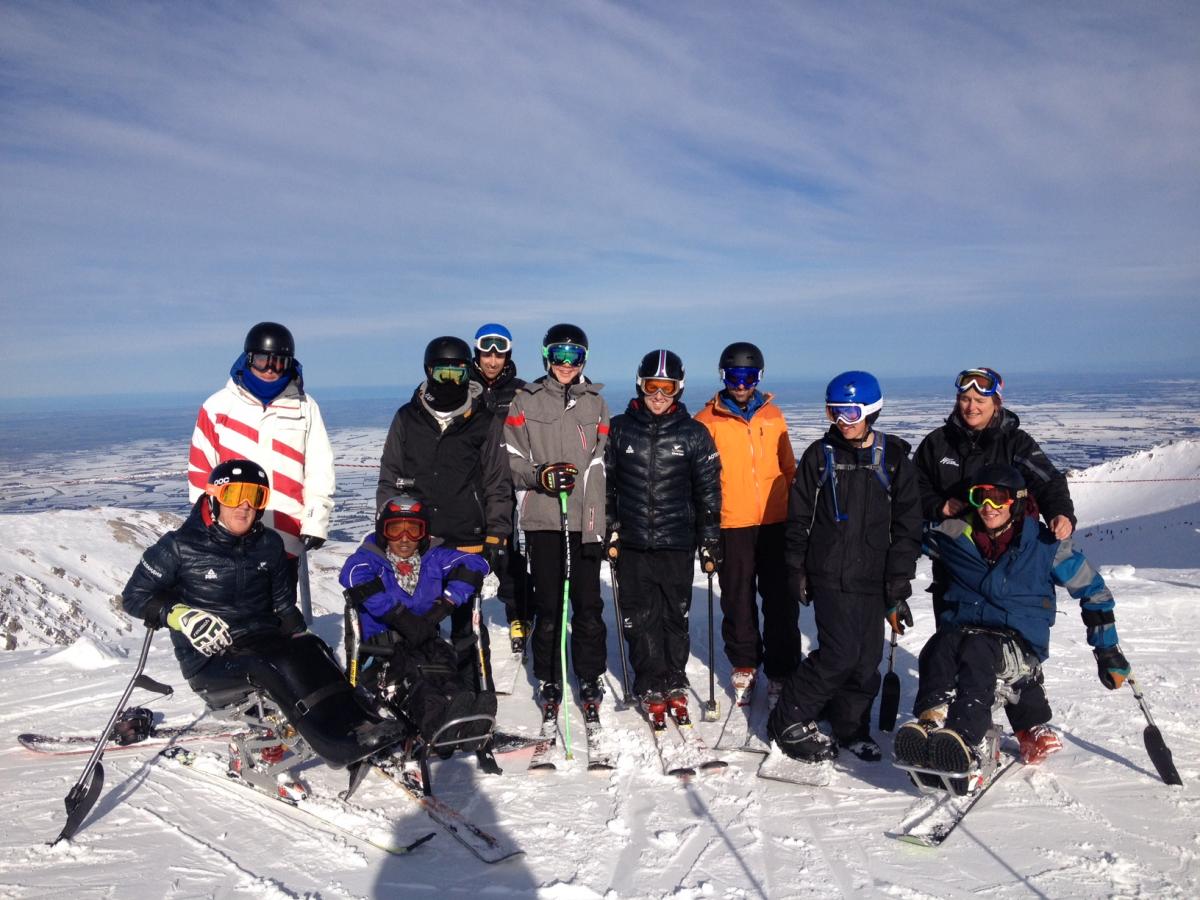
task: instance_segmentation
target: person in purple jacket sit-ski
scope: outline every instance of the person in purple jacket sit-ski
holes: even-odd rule
[[[441,637],[439,623],[455,609],[469,602],[490,568],[482,555],[430,543],[426,505],[413,494],[400,494],[383,503],[376,516],[375,529],[344,564],[339,579],[345,590],[349,615],[357,615],[366,662],[360,682],[415,723],[427,741],[448,721],[474,715],[495,716],[497,707],[493,691],[476,691],[461,682],[456,670],[454,648]],[[490,732],[490,721],[476,720],[439,736],[439,743],[459,740],[458,749],[480,750]]]

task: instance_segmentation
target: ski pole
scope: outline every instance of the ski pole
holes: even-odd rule
[[[569,685],[566,673],[567,665],[567,635],[570,589],[571,561],[569,532],[568,495],[567,491],[559,491],[560,517],[563,535],[564,557],[564,567],[562,614],[560,636],[560,687],[564,702],[568,698]],[[573,759],[571,738],[569,704],[563,702],[565,756],[567,760]]]
[[[307,550],[302,543],[297,562],[297,570],[298,590],[300,602],[300,610],[303,615],[306,625],[311,627],[313,619],[313,612],[311,596],[307,555]]]
[[[1171,785],[1182,786],[1182,780],[1173,762],[1171,750],[1167,747],[1160,731],[1153,721],[1146,701],[1131,672],[1126,680],[1130,686],[1148,723],[1144,731],[1144,742],[1148,753],[1158,773],[1166,784]]]
[[[136,670],[125,689],[85,766],[83,772],[64,800],[67,816],[67,820],[61,832],[49,846],[71,838],[98,798],[104,782],[104,773],[101,761],[106,744],[116,722],[135,687],[139,684],[147,659],[155,629],[148,626]]]
[[[714,722],[718,720],[720,716],[719,704],[715,696],[715,655],[713,614],[714,614],[713,572],[707,572],[708,648],[709,688],[709,698],[705,705],[703,716],[704,721]]]
[[[899,676],[894,670],[894,659],[897,643],[897,632],[892,630],[891,635],[888,667],[888,671],[884,678],[881,693],[879,712],[879,730],[890,732],[894,727],[899,705],[901,688]]]
[[[624,621],[620,606],[619,595],[619,583],[616,563],[610,556],[609,560],[610,576],[615,613],[619,630],[618,645],[622,671],[623,696],[622,700],[623,708],[631,705],[628,670],[625,647]]]
[[[479,689],[481,692],[489,690],[488,685],[488,670],[487,655],[484,642],[481,607],[481,591],[477,589],[473,594],[472,627],[476,643],[476,652],[477,656]]]
[[[358,615],[358,610],[349,605],[346,611],[349,635],[347,651],[347,672],[348,680],[351,686],[357,686],[359,671],[359,656],[361,645],[361,625]]]

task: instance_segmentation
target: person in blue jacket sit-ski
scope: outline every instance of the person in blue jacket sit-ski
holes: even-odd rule
[[[1121,687],[1130,668],[1119,646],[1111,594],[1102,578],[1068,538],[1060,541],[1037,517],[1039,512],[1019,470],[1007,464],[989,464],[977,473],[968,492],[969,518],[948,518],[926,532],[923,551],[946,566],[950,577],[937,630],[922,654],[925,662],[913,711],[917,718],[898,729],[894,746],[898,762],[950,772],[965,772],[980,762],[981,747],[990,726],[997,679],[1004,672],[1018,691],[1025,684],[1041,683],[1041,663],[1048,658],[1050,630],[1056,618],[1055,586],[1062,586],[1079,602],[1102,685],[1111,690]],[[1037,763],[1062,747],[1060,738],[1048,726],[1052,713],[1045,700],[1026,712],[1027,721],[1013,721],[1024,763]]]
[[[447,721],[474,715],[495,716],[497,706],[494,691],[475,691],[459,679],[454,648],[441,637],[439,623],[457,608],[471,602],[490,568],[482,555],[431,543],[426,503],[413,494],[402,494],[385,501],[376,516],[375,528],[343,565],[339,580],[345,590],[350,615],[357,614],[362,644],[369,661],[362,672],[362,683],[414,722],[426,740],[430,740]],[[457,749],[482,749],[483,740],[475,742],[468,739],[488,737],[491,722],[478,720],[448,731],[437,738],[439,743],[458,741]]]

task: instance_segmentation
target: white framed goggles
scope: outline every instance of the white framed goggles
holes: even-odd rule
[[[869,414],[866,405],[855,403],[838,403],[836,404],[826,404],[826,414],[830,422],[854,425],[863,420]]]
[[[955,380],[956,392],[961,394],[971,389],[975,390],[982,396],[1002,395],[1003,387],[1003,380],[999,374],[990,368],[977,368],[961,371]]]
[[[502,335],[483,335],[476,339],[475,344],[476,349],[482,353],[488,353],[505,354],[511,351],[512,347],[512,343],[510,339]]]

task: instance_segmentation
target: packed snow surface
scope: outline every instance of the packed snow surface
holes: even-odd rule
[[[263,804],[188,778],[157,761],[152,750],[109,753],[103,794],[73,841],[48,847],[64,822],[63,801],[85,758],[35,756],[15,744],[18,732],[87,733],[101,729],[129,678],[145,631],[113,602],[145,546],[178,521],[143,483],[100,482],[87,488],[97,507],[0,516],[0,637],[12,649],[0,655],[0,772],[7,813],[0,822],[0,895],[18,897],[208,897],[542,896],[551,898],[948,897],[1200,897],[1200,739],[1200,657],[1194,644],[1200,587],[1200,442],[1181,441],[1072,474],[1083,548],[1101,565],[1115,595],[1120,636],[1185,784],[1169,788],[1159,780],[1142,744],[1145,721],[1129,689],[1109,693],[1099,683],[1075,602],[1062,593],[1045,681],[1066,748],[1039,768],[1016,768],[987,794],[956,833],[938,850],[915,848],[885,836],[917,795],[903,775],[886,763],[840,762],[828,787],[808,788],[757,779],[759,757],[730,751],[725,771],[684,782],[661,774],[647,728],[634,711],[617,709],[621,679],[611,604],[608,685],[603,721],[619,748],[617,769],[600,776],[586,772],[582,722],[572,706],[576,759],[562,772],[529,775],[521,753],[501,757],[503,776],[484,776],[464,757],[433,764],[438,793],[480,824],[515,840],[525,854],[497,865],[483,865],[443,832],[408,856],[390,856],[365,844],[280,816]],[[364,500],[339,496],[339,538],[311,556],[316,632],[341,648],[341,600],[335,575],[367,524]],[[173,724],[203,716],[203,706],[181,682],[165,635],[154,640],[147,672],[177,688],[169,699],[134,693]],[[397,833],[411,840],[436,828],[402,793],[373,775],[360,789],[360,802],[390,815]],[[915,587],[915,625],[901,640],[895,663],[903,684],[902,721],[916,689],[916,653],[933,629],[928,604],[919,601],[930,573],[923,561]],[[708,696],[706,583],[697,572],[692,616],[694,709]],[[513,695],[500,700],[500,722],[506,730],[533,733],[538,721],[530,675],[522,674]],[[343,774],[317,766],[306,773],[316,789],[332,794],[342,787]],[[717,642],[717,690],[723,713],[730,705],[729,672]],[[503,646],[502,609],[490,601],[495,647]],[[104,460],[93,459],[79,477],[105,477]],[[700,723],[699,732],[713,744],[721,726]],[[803,611],[805,639],[815,634],[810,610]]]

